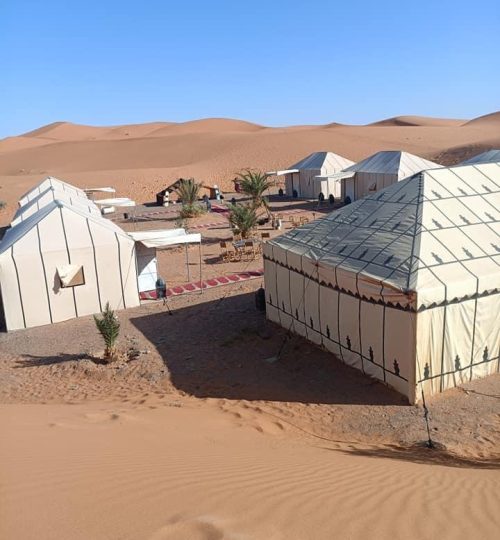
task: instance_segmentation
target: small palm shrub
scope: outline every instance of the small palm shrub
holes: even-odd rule
[[[242,238],[247,238],[253,229],[256,227],[258,218],[255,207],[251,204],[235,204],[233,205],[229,205],[229,220],[234,229],[236,229],[240,231]]]
[[[179,215],[183,218],[195,217],[203,213],[204,209],[198,204],[199,195],[201,184],[195,182],[193,178],[185,180],[181,180],[176,190],[178,196],[182,203],[182,209]]]
[[[114,312],[110,307],[109,302],[107,302],[105,308],[100,317],[94,315],[94,319],[96,326],[104,341],[105,345],[105,351],[104,356],[108,361],[112,361],[117,358],[116,343],[119,335],[120,323]]]

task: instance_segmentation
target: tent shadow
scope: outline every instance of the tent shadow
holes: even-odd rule
[[[221,298],[177,309],[173,300],[168,304],[174,315],[169,316],[167,311],[130,319],[131,323],[155,346],[170,374],[171,381],[178,390],[200,398],[222,398],[238,400],[256,400],[332,404],[407,405],[406,398],[380,383],[343,364],[331,354],[297,336],[288,336],[285,330],[266,320],[264,314],[256,310],[254,292]]]
[[[339,450],[342,452],[349,455],[364,457],[382,458],[409,462],[426,465],[436,465],[448,467],[496,470],[500,468],[500,457],[472,457],[462,456],[449,452],[443,447],[438,446],[436,449],[429,449],[422,443],[406,447],[393,445],[376,448],[359,448],[353,447],[346,450]],[[327,450],[338,451],[339,449],[323,448]]]

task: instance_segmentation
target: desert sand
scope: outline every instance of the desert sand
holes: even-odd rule
[[[107,366],[101,362],[103,345],[91,316],[10,334],[0,333],[0,538],[31,540],[225,540],[436,539],[496,539],[500,528],[500,374],[478,380],[429,399],[431,436],[437,447],[431,451],[424,446],[427,436],[422,405],[408,406],[397,393],[341,363],[330,354],[266,321],[255,308],[254,294],[262,278],[169,299],[169,309],[156,301],[119,313],[121,360]],[[82,186],[114,185],[119,193],[146,203],[169,180],[190,176],[229,189],[236,171],[245,166],[269,169],[286,166],[314,150],[332,150],[356,160],[380,149],[401,148],[444,163],[455,162],[484,149],[500,145],[500,113],[469,121],[404,116],[365,126],[324,125],[272,128],[226,119],[104,127],[80,126],[63,122],[0,141],[0,198],[9,204],[0,214],[1,224],[10,222],[19,195],[48,173]],[[262,268],[262,260],[227,263],[220,261],[218,242],[232,238],[226,217],[215,213],[190,220],[187,227],[203,233],[203,279]],[[178,209],[174,206],[155,214],[156,208],[140,207],[137,223],[126,222],[119,213],[112,218],[126,229],[175,227]],[[159,253],[159,270],[172,286],[189,282],[182,248]],[[280,202],[271,200],[274,211],[293,210],[313,219],[319,210],[306,201]],[[190,280],[198,279],[197,247],[190,247]]]
[[[443,164],[453,164],[487,149],[500,146],[500,111],[471,120],[440,119],[415,116],[396,117],[365,126],[345,125],[334,123],[315,126],[267,127],[239,120],[223,119],[206,119],[180,123],[158,122],[145,124],[104,127],[78,125],[67,122],[57,122],[24,134],[0,140],[0,199],[6,201],[11,211],[20,195],[42,176],[50,174],[69,180],[81,187],[112,185],[117,188],[120,196],[128,196],[141,201],[153,200],[154,194],[165,186],[166,182],[182,177],[194,177],[207,185],[217,184],[226,190],[233,188],[231,181],[239,170],[245,167],[273,170],[287,167],[313,151],[330,150],[356,161],[377,151],[395,149],[405,150]],[[8,224],[7,211],[0,214],[1,224]]]

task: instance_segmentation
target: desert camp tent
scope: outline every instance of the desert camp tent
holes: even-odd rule
[[[51,176],[49,176],[44,179],[36,186],[24,194],[19,201],[19,206],[23,206],[43,192],[48,188],[52,187],[57,190],[65,193],[69,196],[87,198],[85,192],[79,188]]]
[[[493,149],[486,151],[460,163],[460,165],[464,165],[484,163],[500,163],[500,149]]]
[[[342,361],[395,388],[413,403],[420,398],[422,389],[429,395],[499,370],[500,340],[500,164],[482,164],[424,171],[264,244],[265,287],[268,318],[333,352]]]
[[[108,301],[113,309],[126,308],[139,305],[135,248],[135,241],[112,222],[86,212],[64,200],[54,200],[20,223],[7,231],[0,245],[0,294],[7,331],[49,324],[101,311]]]
[[[340,184],[334,180],[327,178],[331,174],[339,172],[353,164],[353,162],[332,152],[315,152],[283,171],[272,171],[270,174],[285,176],[285,191],[287,195],[317,199],[321,192],[326,199],[331,193],[336,198],[340,197]]]
[[[347,174],[343,174],[342,183],[343,183],[342,198],[348,197],[353,201],[380,190],[423,170],[440,167],[439,165],[407,152],[397,151],[382,151],[376,153],[357,163],[345,169],[344,173],[352,173],[349,178]]]
[[[95,215],[99,216],[101,215],[100,211],[92,201],[84,197],[72,195],[70,191],[61,191],[51,186],[22,206],[19,207],[11,223],[11,226],[15,226],[54,200],[58,199],[63,200],[70,204],[79,208],[82,212],[86,212]]]

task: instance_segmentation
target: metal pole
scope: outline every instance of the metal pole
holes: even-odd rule
[[[199,269],[200,287],[200,294],[204,293],[203,292],[202,281],[202,257],[201,244],[201,240],[199,243]]]
[[[190,281],[190,277],[189,258],[188,249],[188,245],[186,242],[185,247],[186,260],[187,274],[187,278],[188,282]]]

